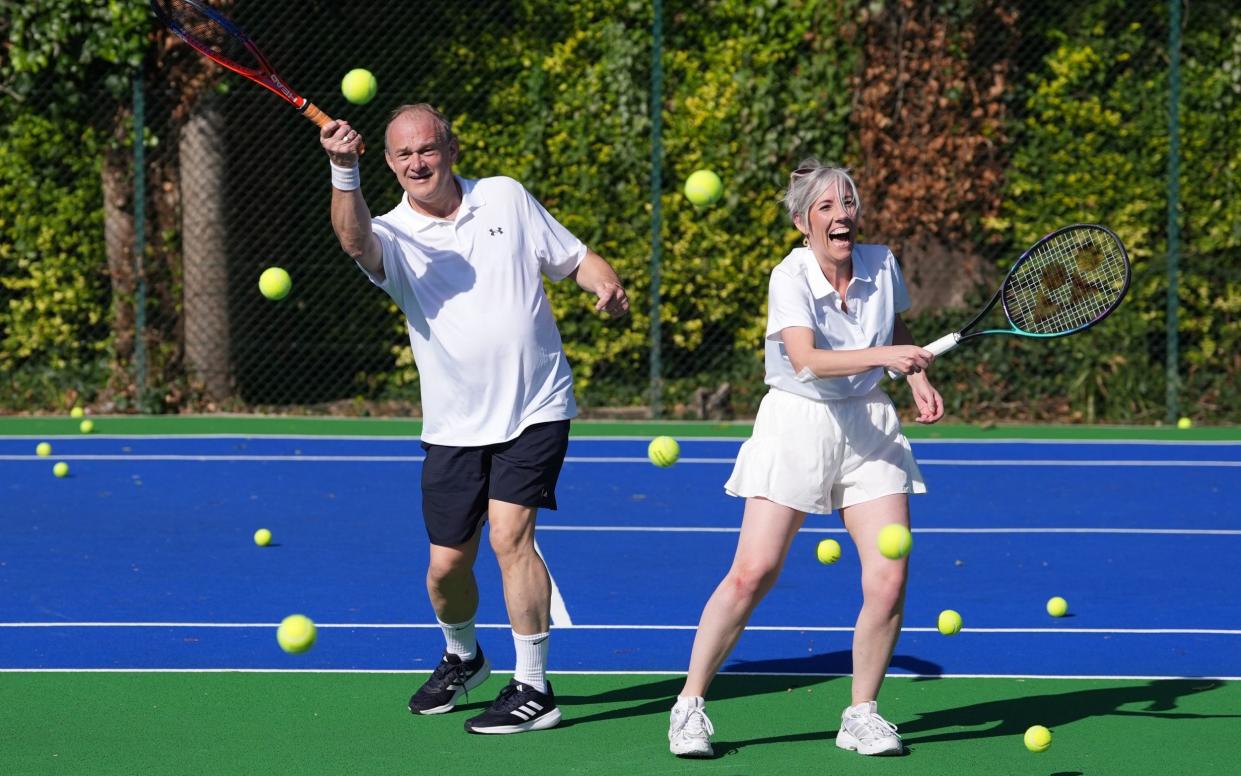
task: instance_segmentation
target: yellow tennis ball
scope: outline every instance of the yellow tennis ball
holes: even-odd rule
[[[842,552],[840,544],[835,539],[825,539],[818,543],[816,551],[816,556],[819,562],[826,565],[834,564],[840,559]]]
[[[67,463],[63,462],[57,462],[53,468],[54,477],[61,478],[68,476],[69,472],[69,467]]]
[[[900,559],[908,555],[912,548],[912,536],[909,530],[904,525],[892,523],[883,527],[879,533],[877,542],[880,553],[889,559]]]
[[[684,190],[686,196],[695,206],[704,206],[712,204],[719,200],[723,192],[722,182],[717,174],[710,170],[702,169],[694,172],[686,179]]]
[[[962,619],[959,613],[954,610],[949,609],[941,612],[938,617],[937,628],[942,635],[951,636],[959,633],[962,627]]]
[[[1192,427],[1192,420],[1188,417],[1182,417],[1178,420],[1177,425],[1178,429],[1184,430]]]
[[[1058,596],[1054,596],[1047,601],[1046,607],[1047,613],[1054,617],[1064,617],[1068,610],[1068,605],[1065,598]]]
[[[271,531],[265,528],[260,528],[255,532],[253,537],[255,544],[261,547],[265,547],[270,543],[272,536]]]
[[[44,442],[37,444],[36,451],[37,456],[42,457],[50,456],[52,449],[51,444]]]
[[[679,444],[676,440],[668,436],[659,436],[652,440],[648,447],[648,459],[657,466],[663,468],[672,466],[679,458],[680,451]]]
[[[1024,735],[1024,743],[1027,749],[1037,753],[1045,751],[1051,745],[1052,737],[1051,732],[1045,727],[1041,725],[1035,725],[1028,728]]]
[[[258,285],[261,292],[266,298],[276,301],[281,300],[287,296],[291,289],[292,282],[288,272],[279,267],[270,267],[261,274]]]
[[[317,633],[314,623],[304,615],[296,614],[284,617],[277,630],[277,640],[280,647],[286,652],[295,654],[304,652],[310,649],[316,641]]]
[[[93,432],[94,428],[93,420],[86,419],[82,420],[79,426],[81,433],[88,434]]]
[[[70,416],[74,418],[79,418],[83,417],[85,413],[82,407],[78,406],[74,406],[70,411]]]
[[[377,95],[377,81],[375,77],[369,70],[358,68],[346,73],[341,82],[341,90],[346,99],[355,104],[367,104]]]

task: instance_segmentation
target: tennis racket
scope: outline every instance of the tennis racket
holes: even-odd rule
[[[1046,235],[1025,252],[1010,269],[999,289],[984,308],[964,327],[924,346],[937,357],[966,340],[985,335],[1006,334],[1046,339],[1074,334],[1090,328],[1111,314],[1123,299],[1131,281],[1131,268],[1124,245],[1113,232],[1099,225],[1075,224]],[[1010,328],[972,330],[996,305],[1000,302]],[[888,375],[898,380],[905,376],[889,368]]]
[[[292,89],[276,72],[264,55],[243,30],[223,14],[200,0],[150,0],[154,12],[169,29],[198,52],[222,66],[269,90],[290,104],[309,120],[321,127],[331,122],[332,118]]]

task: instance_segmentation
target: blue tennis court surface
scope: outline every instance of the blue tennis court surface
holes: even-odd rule
[[[0,438],[3,504],[0,508],[0,669],[218,669],[425,670],[437,660],[443,643],[423,588],[427,551],[420,513],[421,447],[412,438],[182,437],[74,437],[52,438],[54,457],[36,458],[33,438]],[[1162,676],[1241,677],[1241,583],[1233,567],[1241,553],[1241,524],[1233,495],[1241,489],[1241,445],[1230,443],[976,442],[926,441],[913,444],[931,493],[912,499],[915,539],[905,625],[891,671],[921,675]],[[666,470],[645,461],[646,439],[573,439],[559,489],[560,510],[541,513],[538,540],[557,589],[552,671],[684,671],[700,609],[731,561],[743,504],[721,490],[741,440],[682,440],[682,461]],[[852,623],[860,602],[857,558],[836,516],[811,516],[793,548],[781,580],[757,611],[726,670],[777,673],[848,673]],[[480,639],[498,669],[511,668],[513,655],[494,556],[484,547],[476,569],[482,598]],[[275,645],[274,624],[294,611],[310,615],[320,626],[319,644],[306,655],[288,656]],[[826,535],[842,539],[846,556],[832,567],[816,563],[813,547]],[[938,612],[947,607],[962,612],[966,630],[950,639],[933,630]],[[1052,594],[1068,598],[1071,616],[1052,619],[1043,609]],[[259,526],[273,530],[274,546],[257,548],[250,537]],[[64,459],[72,468],[68,479],[53,478],[51,464]]]

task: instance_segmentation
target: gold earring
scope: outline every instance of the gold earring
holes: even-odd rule
[[[805,247],[809,247],[809,240],[808,235],[807,235],[803,237],[803,246]]]

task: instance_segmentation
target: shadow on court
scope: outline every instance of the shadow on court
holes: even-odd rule
[[[708,700],[712,702],[810,688],[843,679],[847,682],[852,668],[851,651],[837,651],[801,657],[755,661],[732,661],[712,683]],[[684,683],[683,677],[673,677],[617,689],[592,696],[557,695],[557,702],[562,706],[606,704],[622,704],[621,707],[582,717],[566,717],[561,727],[645,715],[667,715]],[[892,661],[892,666],[922,674],[936,674],[942,670],[940,665],[908,655],[896,655]],[[751,744],[829,738],[828,732],[779,737],[770,741],[739,742],[719,747],[721,751]],[[798,676],[794,674],[821,674],[808,676]],[[836,676],[826,676],[822,674],[840,674]]]
[[[1195,714],[1176,711],[1180,698],[1223,688],[1224,684],[1218,680],[1155,680],[1142,684],[1088,689],[1055,694],[1029,695],[945,709],[921,714],[900,724],[900,731],[906,744],[910,745],[1009,736],[1022,736],[1033,720],[1052,729],[1087,719],[1109,716],[1131,716],[1179,720],[1241,718],[1241,714]],[[1141,704],[1141,709],[1129,710],[1121,707]],[[976,730],[957,730],[962,727],[981,727]]]

